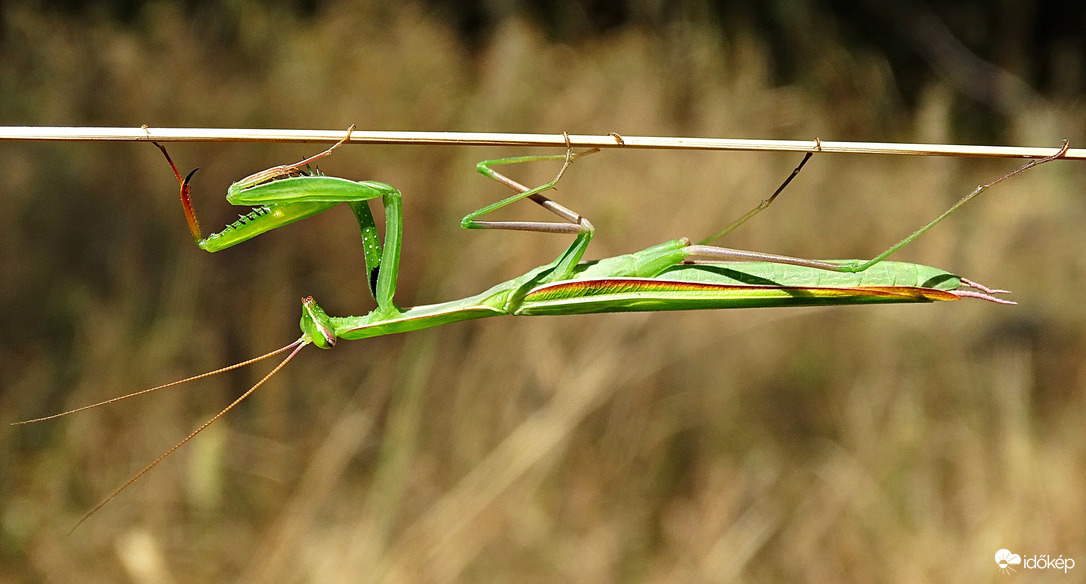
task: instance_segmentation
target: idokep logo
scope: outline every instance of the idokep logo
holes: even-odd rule
[[[1065,573],[1074,567],[1075,563],[1073,558],[1065,558],[1061,555],[1056,558],[1046,555],[1034,555],[1025,559],[1007,549],[1000,549],[995,554],[995,561],[1001,572],[1007,574],[1018,571],[1011,566],[1021,566],[1028,570],[1039,570],[1054,569],[1061,570]]]
[[[1001,572],[1005,574],[1016,571],[1011,565],[1020,565],[1022,561],[1020,555],[1014,554],[1007,549],[1000,549],[995,554],[995,560]]]

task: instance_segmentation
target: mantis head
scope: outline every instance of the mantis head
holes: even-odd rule
[[[304,297],[302,301],[302,316],[299,324],[303,334],[303,339],[323,349],[330,349],[335,345],[337,338],[329,316],[316,303],[312,297]]]

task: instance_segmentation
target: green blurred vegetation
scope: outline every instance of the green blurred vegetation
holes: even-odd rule
[[[1015,308],[968,301],[948,305],[491,319],[306,352],[247,402],[161,465],[71,535],[64,534],[84,511],[261,377],[261,367],[57,421],[0,429],[0,582],[339,581],[996,581],[995,550],[1071,556],[1086,569],[1085,312],[1084,164],[1057,161],[997,187],[899,254],[1014,291]],[[0,5],[0,124],[91,125],[509,131],[1052,145],[1084,143],[1082,33],[1067,33],[1083,16],[1028,3],[933,5],[902,3],[848,9],[831,2],[624,4],[618,16],[600,16],[593,3],[560,3],[545,13],[527,4],[232,2]],[[299,296],[311,294],[336,315],[369,311],[357,231],[347,211],[332,212],[212,256],[191,245],[169,169],[148,144],[0,143],[0,303],[0,408],[5,422],[53,413],[241,360],[295,339]],[[460,231],[460,216],[506,194],[471,171],[478,160],[519,153],[500,149],[355,146],[321,162],[327,174],[394,183],[405,194],[406,236],[398,299],[404,306],[466,296],[553,258],[567,243],[559,236]],[[817,156],[773,208],[729,238],[728,245],[810,257],[867,257],[929,219],[974,187],[1016,166],[1012,161]],[[576,164],[556,195],[597,225],[592,257],[612,255],[673,238],[711,233],[772,191],[799,159],[795,155],[610,151]],[[182,168],[200,166],[193,192],[207,230],[234,217],[222,196],[232,179],[313,153],[318,146],[190,144],[170,148]],[[938,16],[978,61],[934,61],[902,24]],[[544,165],[513,171],[523,181],[543,180],[555,169]]]

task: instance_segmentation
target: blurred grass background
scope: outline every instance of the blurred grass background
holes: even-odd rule
[[[306,352],[252,398],[149,474],[70,536],[64,534],[87,509],[261,377],[262,366],[49,423],[10,428],[6,422],[53,413],[242,360],[297,338],[298,297],[312,294],[333,314],[368,312],[358,232],[348,211],[334,211],[213,256],[193,247],[176,199],[176,185],[159,152],[147,144],[0,143],[0,413],[0,582],[452,582],[1003,581],[991,558],[997,549],[1075,558],[1072,575],[1021,573],[1013,577],[1065,581],[1086,566],[1086,365],[1084,164],[1056,161],[996,188],[899,254],[898,259],[932,264],[1014,292],[1015,308],[972,302],[937,305],[490,319]],[[236,127],[543,132],[1008,144],[1081,147],[1085,139],[1083,11],[1030,3],[651,2],[522,4],[239,2],[12,3],[0,5],[0,124]],[[327,174],[389,182],[405,193],[406,233],[397,301],[405,306],[464,297],[555,257],[568,243],[555,235],[460,231],[459,217],[507,193],[472,172],[477,160],[523,153],[501,149],[354,146],[321,162]],[[1018,162],[821,155],[816,157],[776,205],[727,240],[729,246],[820,258],[869,257]],[[614,255],[677,237],[710,234],[769,194],[798,161],[799,155],[609,151],[575,164],[556,195],[598,226],[591,257]],[[200,166],[193,193],[207,231],[235,216],[222,196],[233,179],[314,153],[320,146],[180,143],[170,149],[182,169]],[[524,182],[544,180],[556,169],[543,165],[512,170]]]

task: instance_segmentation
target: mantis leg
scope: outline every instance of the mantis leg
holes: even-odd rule
[[[990,188],[1033,167],[1063,157],[1069,146],[1066,139],[1058,152],[1045,158],[1033,160],[1014,170],[988,183],[979,186],[933,220],[870,260],[835,263],[759,252],[755,252],[710,246],[701,244],[689,246],[685,250],[689,257],[705,257],[720,261],[765,261],[849,273],[861,272],[882,261],[929,230],[966,203]],[[710,241],[730,231],[768,206],[799,171],[810,156],[809,152],[792,174],[771,197],[723,231],[702,243]]]
[[[695,257],[710,258],[717,261],[761,261],[840,271],[840,265],[833,263],[768,253],[742,250],[707,245],[708,243],[726,235],[771,205],[774,201],[795,178],[812,156],[814,152],[807,152],[801,161],[775,191],[766,199],[722,230],[694,245],[687,246],[683,250],[687,258]],[[815,137],[816,151],[821,150],[821,141]]]
[[[461,226],[465,229],[494,229],[576,234],[594,229],[590,222],[579,214],[546,197],[540,193],[554,187],[575,159],[597,152],[598,148],[575,154],[569,144],[568,134],[564,133],[567,143],[567,153],[560,155],[541,155],[521,156],[483,161],[476,164],[478,172],[513,189],[517,194],[470,213],[462,219]],[[492,166],[547,160],[563,160],[563,164],[553,180],[531,189],[495,170]],[[563,219],[565,223],[517,221],[478,221],[477,218],[525,198],[529,199]]]
[[[737,220],[722,230],[707,238],[699,242],[702,246],[726,235],[768,207],[799,173],[814,153],[808,151],[797,166],[771,196],[764,200]],[[816,147],[820,152],[821,148],[820,139],[815,138]]]
[[[302,171],[303,166],[308,169],[312,163],[330,154],[343,144],[347,142],[355,129],[355,125],[353,124],[347,129],[345,137],[322,152],[292,164],[272,167],[247,176],[234,184],[241,188],[249,188],[282,177],[316,174],[320,172],[308,172]]]
[[[540,194],[554,187],[575,159],[597,152],[597,148],[574,154],[568,135],[564,134],[567,142],[566,154],[521,156],[483,161],[476,166],[478,172],[513,189],[516,194],[468,214],[461,220],[461,226],[466,229],[493,229],[577,234],[575,241],[552,265],[551,276],[557,278],[570,274],[580,260],[594,232],[591,222],[576,212]],[[563,165],[552,180],[532,189],[494,170],[493,166],[547,160],[563,160]],[[479,221],[478,218],[522,199],[529,199],[561,218],[565,222],[501,221]]]
[[[370,181],[357,182],[323,176],[319,177],[303,177],[278,180],[245,191],[234,199],[249,204],[266,204],[264,216],[282,215],[288,217],[294,208],[298,208],[307,216],[323,211],[340,202],[347,203],[354,214],[359,226],[363,243],[369,289],[378,305],[378,310],[393,315],[402,312],[393,303],[401,251],[403,222],[401,193],[391,185]],[[385,226],[383,243],[378,233],[368,201],[379,198],[384,208]],[[253,237],[254,235],[243,234],[232,245]],[[292,218],[280,224],[297,220]]]
[[[1044,158],[1032,160],[1018,168],[988,183],[979,186],[973,191],[965,196],[940,215],[927,224],[873,258],[864,262],[857,262],[839,267],[837,271],[848,272],[860,272],[885,259],[923,234],[975,197],[992,187],[1014,176],[1024,172],[1038,165],[1055,160],[1064,156],[1069,147],[1069,142],[1064,140],[1060,149],[1054,154]]]
[[[402,237],[402,208],[400,192],[390,185],[373,181],[354,181],[320,175],[307,175],[299,169],[330,153],[349,138],[350,130],[345,138],[322,153],[293,164],[262,171],[233,184],[228,190],[227,199],[232,204],[258,206],[221,231],[201,239],[194,212],[188,198],[190,174],[183,180],[163,146],[156,144],[167,158],[181,187],[182,202],[199,247],[210,252],[218,251],[248,240],[263,233],[322,212],[340,203],[347,203],[354,213],[361,231],[367,268],[367,284],[381,311],[397,315],[400,311],[393,303]],[[368,200],[381,198],[385,211],[385,240],[381,241],[368,205]],[[295,174],[300,176],[277,177]]]

